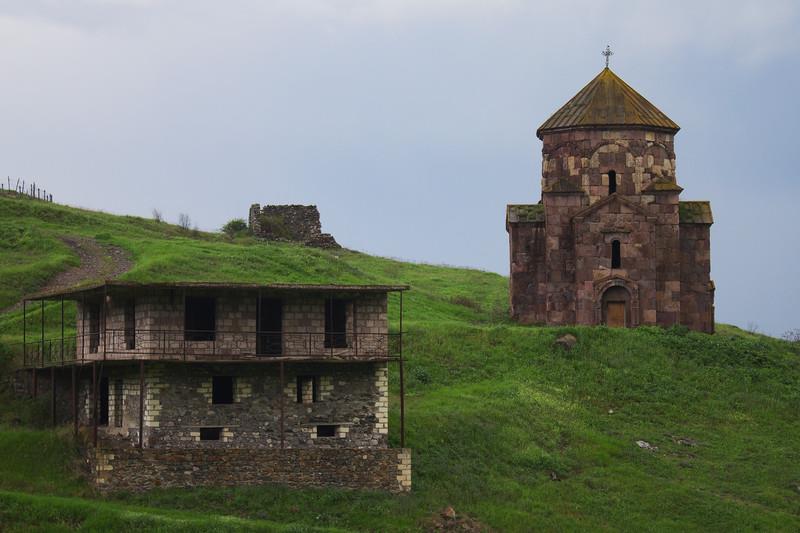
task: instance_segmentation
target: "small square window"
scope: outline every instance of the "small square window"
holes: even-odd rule
[[[221,432],[222,428],[218,427],[205,427],[200,429],[200,441],[216,441],[220,440]]]
[[[214,376],[212,379],[212,404],[230,404],[234,403],[234,378],[231,376]]]
[[[317,431],[317,437],[336,437],[338,426],[334,425],[319,425],[316,427]]]

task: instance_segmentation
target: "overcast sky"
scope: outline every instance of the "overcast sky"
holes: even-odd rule
[[[678,181],[684,188],[683,199],[711,200],[716,221],[712,231],[712,273],[717,285],[717,320],[777,334],[800,326],[800,230],[794,216],[800,207],[798,170],[800,107],[800,3],[791,1],[531,2],[508,0],[289,0],[283,1],[25,0],[0,3],[0,174],[37,180],[62,203],[145,217],[156,207],[172,222],[184,211],[202,229],[216,229],[230,218],[245,217],[251,202],[318,204],[325,229],[349,248],[410,260],[475,267],[508,274],[508,247],[503,215],[506,203],[535,203],[540,197],[541,142],[534,136],[536,128],[603,68],[602,48],[613,47],[612,69],[682,127],[676,138]]]

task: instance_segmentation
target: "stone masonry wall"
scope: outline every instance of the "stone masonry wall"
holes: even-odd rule
[[[284,387],[281,391],[278,364],[189,364],[148,362],[145,366],[144,447],[181,449],[190,448],[212,449],[223,448],[279,448],[281,444],[281,407],[284,413],[283,432],[285,448],[385,448],[388,444],[388,363],[285,363]],[[99,427],[101,436],[116,436],[133,444],[138,443],[139,421],[139,377],[137,364],[106,364],[98,366],[98,376],[109,377],[109,425]],[[81,425],[91,425],[91,368],[83,371],[79,387],[79,406]],[[234,402],[229,404],[213,404],[212,399],[213,376],[232,376],[234,385]],[[221,440],[200,440],[200,427],[221,428]],[[328,438],[316,434],[319,425],[336,425],[336,435]],[[120,382],[122,395],[118,398],[116,382]],[[298,384],[302,401],[298,402]]]
[[[681,282],[682,286],[680,322],[689,328],[710,333],[714,333],[714,288],[710,276],[710,226],[703,224],[682,224],[680,228],[681,232]]]
[[[126,358],[137,353],[183,357],[183,353],[220,356],[256,353],[257,291],[195,291],[187,294],[200,294],[217,297],[216,319],[217,331],[214,341],[185,340],[183,335],[184,321],[184,292],[177,290],[142,293],[135,298],[136,345],[132,351],[126,348],[124,332],[124,311],[125,297],[112,294],[106,308],[108,314],[106,334],[100,333],[98,351],[92,354],[81,340],[83,305],[78,301],[77,310],[78,337],[77,350],[78,358],[102,359],[104,345],[109,352],[107,359]],[[310,349],[338,356],[365,356],[386,355],[388,338],[387,299],[386,294],[360,294],[346,297],[347,324],[345,333],[347,346],[326,350],[324,344],[326,296],[313,294],[293,294],[280,297],[283,303],[283,355],[306,355]]]
[[[326,248],[336,248],[340,247],[331,234],[321,232],[320,213],[315,205],[266,205],[262,207],[258,204],[253,204],[250,208],[248,218],[249,227],[254,235],[268,240],[285,240],[298,242],[311,246]],[[272,228],[266,223],[272,223]]]
[[[707,265],[708,238],[694,237],[688,229],[685,243],[683,237],[684,227],[679,222],[679,198],[681,190],[676,181],[673,135],[661,132],[632,129],[628,130],[576,129],[543,135],[542,204],[544,220],[520,220],[508,224],[511,268],[510,295],[512,317],[524,323],[571,324],[600,324],[604,322],[603,299],[605,291],[625,289],[627,325],[648,324],[670,326],[682,321],[706,332],[713,321],[713,297]],[[614,240],[620,243],[621,267],[611,268],[611,251]],[[608,191],[612,169],[616,175],[616,193]],[[684,314],[682,307],[687,301],[691,309]],[[694,247],[700,250],[694,257],[688,250]],[[686,285],[689,278],[695,281],[693,286]],[[699,261],[699,266],[683,264]]]
[[[155,488],[250,485],[277,483],[298,487],[317,486],[380,490],[399,493],[411,490],[411,455],[409,449],[307,449],[303,450],[203,449],[168,450],[115,447],[88,451],[88,459],[95,483],[104,492],[120,491],[143,491]]]

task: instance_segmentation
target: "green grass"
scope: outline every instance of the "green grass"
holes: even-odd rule
[[[187,234],[174,227],[143,220],[0,198],[0,221],[54,241],[66,233],[91,236],[129,249],[137,262],[128,279],[409,283],[413,289],[406,296],[407,444],[412,448],[414,489],[410,495],[319,489],[292,490],[278,486],[157,490],[142,494],[94,495],[82,479],[68,429],[53,432],[10,427],[15,418],[34,419],[46,412],[45,400],[8,400],[0,416],[0,501],[0,522],[22,531],[57,524],[60,529],[106,530],[127,528],[204,530],[276,528],[278,523],[293,531],[325,527],[351,531],[403,531],[423,529],[447,505],[497,531],[564,530],[800,530],[800,423],[800,346],[721,325],[713,336],[673,329],[542,328],[517,326],[505,320],[507,279],[486,272],[407,263],[346,251],[322,251],[284,244],[257,244],[246,238],[231,241],[213,234]],[[36,242],[4,245],[0,276],[15,264],[24,286],[36,287],[34,262],[25,262]],[[0,316],[0,339],[17,340],[21,319],[16,312]],[[397,374],[391,373],[390,441],[398,444]],[[577,335],[578,343],[570,353],[554,346],[555,337],[567,331]],[[51,305],[46,312],[48,333],[55,327],[58,309]],[[638,448],[637,440],[649,441],[656,451]],[[390,309],[396,328],[397,300]],[[64,252],[53,244],[53,255]]]

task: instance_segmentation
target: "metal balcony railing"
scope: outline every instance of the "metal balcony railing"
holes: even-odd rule
[[[259,360],[268,358],[357,360],[391,358],[400,356],[401,333],[305,332],[260,332],[205,330],[140,330],[108,329],[104,333],[98,332],[26,342],[21,347],[24,366],[28,368],[56,366],[86,361],[107,360],[221,361],[230,360]]]

